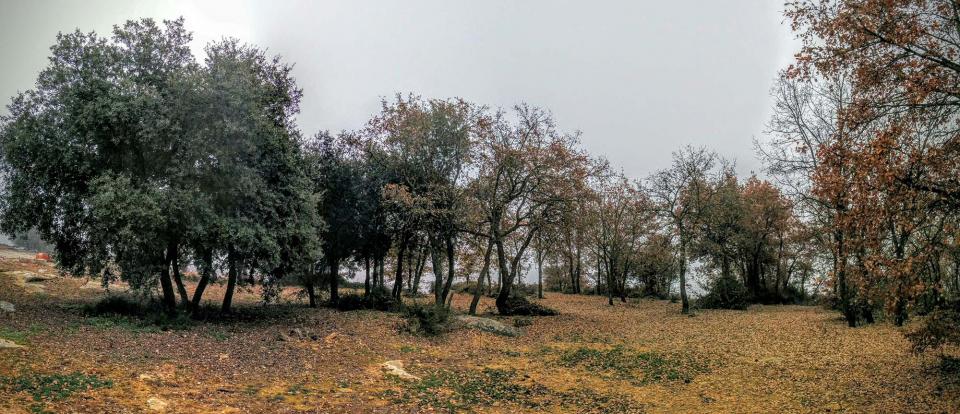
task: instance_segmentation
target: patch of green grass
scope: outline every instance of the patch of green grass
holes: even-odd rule
[[[656,382],[672,381],[682,381],[688,383],[698,374],[708,371],[709,367],[707,363],[687,355],[677,354],[663,354],[655,352],[641,352],[630,350],[622,346],[616,346],[609,349],[603,350],[585,347],[562,351],[557,360],[560,366],[571,367],[581,367],[591,372],[608,375],[618,379],[626,380],[636,385],[643,385]]]
[[[0,377],[0,388],[15,392],[24,392],[30,395],[35,403],[29,407],[33,413],[45,413],[45,403],[63,400],[77,393],[89,390],[112,387],[112,381],[103,379],[96,375],[90,375],[80,372],[74,372],[67,374],[55,374],[23,373],[15,377]]]
[[[535,407],[540,405],[530,397],[538,391],[542,392],[543,387],[532,387],[518,384],[513,381],[516,371],[485,368],[481,370],[454,371],[441,369],[432,372],[419,381],[411,382],[398,381],[403,387],[402,392],[389,396],[399,403],[415,403],[422,408],[428,406],[453,411],[478,406],[489,406],[496,402],[511,402],[527,407]]]
[[[131,332],[139,333],[150,332],[158,332],[162,329],[158,326],[145,324],[134,318],[118,315],[110,315],[108,316],[94,316],[83,319],[84,325],[98,329],[119,329]]]
[[[504,404],[531,409],[539,409],[553,404],[579,411],[615,413],[638,412],[643,410],[631,398],[617,394],[599,394],[593,391],[579,388],[569,391],[556,391],[539,384],[521,380],[521,376],[516,370],[484,368],[480,370],[453,371],[442,369],[434,370],[420,380],[413,382],[394,379],[401,389],[384,391],[381,395],[398,404],[414,404],[421,409],[430,408],[443,410],[448,412],[471,411],[478,407],[486,407]]]
[[[8,328],[0,327],[0,338],[8,340],[20,345],[27,345],[29,342],[29,333]]]
[[[212,329],[206,332],[213,338],[219,341],[224,341],[229,340],[230,336],[226,331],[219,329]]]
[[[403,353],[409,353],[418,351],[417,347],[413,346],[404,345],[400,347],[400,352]]]

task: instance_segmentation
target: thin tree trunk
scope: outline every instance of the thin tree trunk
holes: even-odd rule
[[[441,297],[445,303],[447,300],[451,289],[455,271],[455,244],[453,236],[447,236],[445,241],[447,260],[447,278],[443,287],[443,291]]]
[[[392,292],[393,297],[399,301],[401,300],[401,297],[403,285],[403,261],[406,248],[406,241],[402,241],[398,248],[397,257],[397,263],[396,268],[395,281]]]
[[[538,258],[537,262],[538,266],[538,299],[544,299],[543,290],[543,255],[538,250]]]
[[[236,256],[233,248],[231,245],[228,249],[228,281],[226,291],[223,299],[221,311],[224,313],[230,313],[231,311],[232,301],[238,277],[237,270]]]
[[[681,240],[680,259],[680,291],[682,306],[681,314],[689,314],[689,303],[686,290],[686,277],[687,265],[686,240]]]
[[[371,275],[370,270],[371,268],[370,263],[370,259],[369,255],[365,255],[364,260],[365,264],[365,268],[364,295],[369,296],[371,292]]]
[[[435,304],[438,306],[443,304],[442,291],[442,284],[444,280],[444,268],[441,262],[439,240],[431,235],[429,242],[430,246],[431,262],[435,279],[433,288],[435,299]]]
[[[309,307],[316,308],[317,306],[316,296],[314,284],[312,283],[305,283],[305,287],[308,294],[309,303]]]
[[[212,249],[206,249],[203,253],[203,268],[201,272],[201,277],[194,292],[192,300],[192,307],[194,311],[199,309],[202,296],[212,276],[213,268]]]
[[[414,292],[419,292],[420,288],[419,288],[423,273],[425,268],[426,260],[426,250],[420,249],[417,255],[416,266],[416,270],[414,276]]]
[[[172,260],[172,250],[169,247],[164,259],[164,267],[161,272],[160,279],[162,294],[162,303],[163,307],[167,313],[171,314],[175,313],[176,301],[173,285],[170,278],[170,264]]]
[[[470,315],[476,315],[476,311],[480,298],[483,286],[483,281],[486,276],[489,283],[489,277],[490,262],[493,244],[492,239],[489,239],[484,256],[483,266],[477,280],[477,285],[475,289],[473,298],[470,305],[469,312]]]
[[[331,304],[336,305],[339,301],[339,294],[338,290],[339,284],[339,265],[340,259],[335,257],[330,257],[330,286],[329,284],[330,292],[330,300]]]
[[[189,307],[190,303],[191,303],[186,289],[181,277],[179,262],[179,245],[175,242],[172,246],[172,260],[171,264],[172,270],[173,280],[176,286],[181,300],[181,304],[185,307]]]

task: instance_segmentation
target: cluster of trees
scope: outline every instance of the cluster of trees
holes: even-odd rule
[[[676,285],[686,313],[691,275],[705,276],[709,303],[725,306],[804,300],[809,293],[826,293],[852,327],[881,315],[901,324],[912,314],[930,314],[939,327],[960,324],[960,222],[960,118],[960,6],[950,1],[813,0],[788,3],[787,15],[805,45],[795,65],[784,71],[773,91],[776,102],[767,140],[757,147],[775,184],[755,177],[738,179],[731,164],[707,149],[687,147],[675,153],[672,165],[641,180],[632,179],[579,148],[579,134],[560,131],[548,110],[524,105],[498,110],[457,99],[425,99],[411,95],[383,101],[380,111],[360,130],[304,137],[294,122],[302,95],[287,64],[255,47],[228,39],[208,45],[203,63],[193,57],[182,21],[129,21],[106,38],[79,32],[59,35],[35,89],[14,96],[0,131],[4,183],[0,227],[9,234],[35,231],[55,248],[57,264],[70,273],[100,275],[107,281],[119,278],[144,291],[158,290],[165,308],[198,308],[207,284],[227,280],[222,309],[228,312],[237,284],[259,284],[268,300],[284,285],[302,285],[313,307],[321,290],[336,304],[341,280],[363,272],[365,294],[395,298],[421,292],[427,279],[437,305],[447,305],[458,287],[473,294],[472,313],[483,293],[495,295],[499,312],[512,313],[527,290],[523,280],[536,273],[538,297],[544,290],[604,294],[610,304],[631,294],[670,297]],[[191,265],[201,276],[190,297],[181,271]]]
[[[949,0],[810,0],[788,3],[787,14],[804,45],[795,65],[786,70],[774,91],[777,102],[771,126],[774,139],[761,150],[772,171],[793,195],[799,212],[812,229],[819,250],[827,256],[831,292],[850,326],[872,322],[878,313],[901,325],[912,314],[929,314],[932,325],[953,324],[954,341],[960,324],[960,251],[958,227],[960,215],[960,117],[960,4]],[[919,346],[934,345],[950,335],[921,342]]]
[[[312,306],[317,306],[318,287],[336,304],[342,279],[363,271],[365,295],[417,294],[428,269],[436,305],[448,304],[458,277],[473,291],[472,313],[482,293],[495,294],[499,312],[511,313],[523,291],[522,281],[535,263],[540,298],[545,286],[574,293],[593,292],[625,300],[629,292],[667,298],[677,278],[686,313],[689,262],[695,262],[711,275],[745,285],[754,301],[783,301],[790,291],[803,291],[810,269],[806,238],[788,200],[769,183],[752,178],[740,185],[730,166],[707,150],[687,148],[675,154],[674,166],[642,181],[632,180],[579,148],[579,133],[560,132],[548,111],[526,105],[494,110],[458,99],[439,100],[405,95],[383,102],[381,110],[360,130],[303,137],[294,122],[302,92],[291,75],[291,66],[259,49],[230,39],[207,45],[205,61],[197,63],[188,46],[191,39],[181,20],[158,23],[147,19],[116,26],[109,38],[79,32],[58,35],[48,67],[39,75],[36,89],[15,96],[0,133],[5,178],[1,226],[6,233],[36,231],[55,247],[57,264],[70,273],[102,276],[106,282],[119,278],[148,293],[158,288],[163,305],[171,312],[178,303],[196,310],[208,285],[225,275],[226,290],[221,309],[228,312],[238,284],[259,284],[269,300],[286,284],[302,285]],[[181,273],[189,266],[199,269],[199,282],[190,297]]]

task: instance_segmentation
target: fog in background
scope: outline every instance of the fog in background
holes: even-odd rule
[[[140,17],[167,19],[185,16],[187,28],[194,33],[194,51],[201,60],[205,43],[228,36],[266,48],[296,64],[294,73],[305,93],[298,123],[306,136],[322,130],[358,129],[379,109],[379,99],[410,91],[426,97],[460,97],[484,105],[508,107],[523,101],[551,109],[561,129],[583,131],[583,145],[593,154],[606,156],[614,166],[637,178],[669,165],[671,152],[684,144],[705,145],[736,161],[741,175],[761,169],[754,155],[752,140],[761,136],[771,103],[768,91],[778,70],[789,64],[797,45],[782,16],[782,2],[773,0],[568,2],[564,1],[259,1],[148,2],[130,1],[0,1],[0,96],[6,104],[17,91],[30,89],[46,62],[57,31],[83,30],[108,35],[112,25]]]

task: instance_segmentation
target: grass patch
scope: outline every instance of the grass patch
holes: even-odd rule
[[[32,412],[39,413],[45,412],[45,404],[49,402],[61,401],[77,393],[89,390],[112,387],[112,381],[103,379],[96,375],[90,375],[80,372],[75,372],[67,374],[53,374],[23,373],[15,377],[0,377],[0,388],[15,392],[23,392],[29,394],[35,403],[30,407]]]
[[[179,330],[187,329],[195,323],[187,314],[178,312],[172,315],[162,311],[155,306],[145,305],[134,299],[120,295],[107,297],[91,305],[83,306],[82,313],[86,316],[83,321],[85,325],[100,329],[108,329],[115,328],[138,333],[163,331],[173,329]]]
[[[400,390],[387,390],[382,394],[397,404],[415,404],[419,409],[432,408],[450,412],[471,411],[478,407],[500,406],[505,404],[531,409],[538,409],[553,405],[558,405],[580,412],[589,412],[622,413],[643,411],[641,407],[628,397],[617,394],[602,395],[590,390],[579,388],[568,391],[556,391],[539,384],[519,381],[521,376],[516,370],[484,368],[480,370],[453,371],[442,369],[434,370],[419,381],[411,382],[395,379],[394,381],[400,386]]]
[[[644,385],[657,382],[675,382],[682,381],[688,384],[696,375],[709,371],[709,364],[688,355],[678,354],[664,354],[653,352],[641,352],[630,350],[620,345],[606,350],[584,347],[569,350],[561,351],[557,361],[559,365],[566,367],[579,367],[591,372],[609,376],[619,379],[628,381],[636,385]]]
[[[8,340],[13,342],[19,345],[27,345],[29,342],[29,334],[25,332],[11,329],[10,328],[0,327],[0,338]]]

